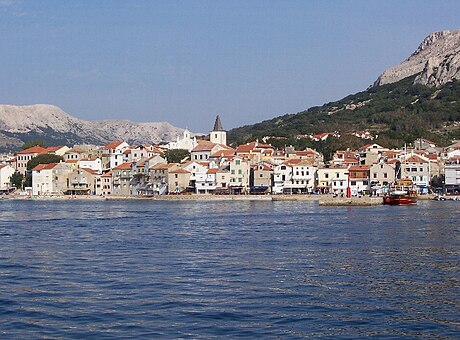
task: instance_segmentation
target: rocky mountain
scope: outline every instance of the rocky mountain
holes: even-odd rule
[[[432,33],[426,37],[414,53],[407,59],[400,64],[387,70],[375,81],[374,86],[378,86],[396,82],[410,76],[417,75],[414,80],[414,84],[420,84],[434,87],[445,84],[454,79],[460,79],[460,30],[444,31]]]
[[[63,144],[67,145],[80,144],[103,144],[115,140],[124,140],[131,144],[142,143],[155,143],[175,140],[177,136],[182,134],[183,129],[177,128],[166,122],[137,123],[125,120],[88,121],[76,118],[66,113],[58,107],[53,105],[38,104],[25,106],[5,105],[0,105],[0,150],[17,150],[25,141],[37,139],[43,140],[50,145]]]

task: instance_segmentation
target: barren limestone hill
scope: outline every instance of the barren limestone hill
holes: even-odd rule
[[[460,30],[447,30],[429,34],[423,41],[414,53],[410,57],[400,64],[387,70],[381,74],[375,82],[373,86],[378,86],[399,81],[409,76],[418,75],[414,80],[414,84],[420,84],[430,86],[437,86],[445,84],[454,79],[460,79]]]
[[[125,120],[88,121],[72,117],[57,106],[44,104],[23,106],[9,105],[0,105],[0,150],[16,150],[27,140],[40,139],[50,144],[64,144],[68,145],[79,144],[103,144],[112,140],[123,140],[133,144],[140,143],[154,143],[174,140],[177,136],[182,134],[183,129],[177,128],[166,122],[137,123]]]

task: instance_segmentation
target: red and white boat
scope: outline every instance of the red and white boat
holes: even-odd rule
[[[413,184],[412,180],[408,178],[398,179],[389,189],[387,193],[383,198],[383,204],[392,205],[412,205],[417,203],[418,190],[416,186]]]

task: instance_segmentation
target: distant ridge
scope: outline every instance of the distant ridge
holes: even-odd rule
[[[104,144],[112,140],[124,140],[131,144],[167,142],[175,140],[177,136],[182,134],[184,130],[165,122],[137,123],[126,120],[87,121],[76,118],[68,114],[57,106],[44,104],[22,106],[10,105],[0,105],[0,151],[18,150],[25,141],[36,139],[44,140],[49,145],[64,144],[68,145],[79,144]]]

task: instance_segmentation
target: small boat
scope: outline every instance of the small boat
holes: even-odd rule
[[[418,191],[416,186],[413,184],[412,180],[408,178],[399,179],[392,185],[390,187],[387,193],[383,198],[383,204],[392,205],[409,205],[416,204],[417,202]]]

